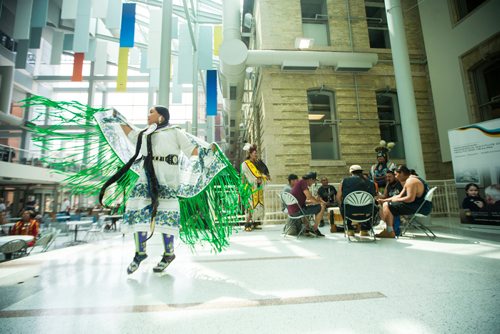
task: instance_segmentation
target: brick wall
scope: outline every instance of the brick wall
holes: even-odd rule
[[[260,71],[260,83],[256,96],[262,103],[258,115],[253,117],[260,117],[259,140],[264,149],[266,161],[276,182],[282,182],[289,173],[301,174],[314,169],[321,175],[327,175],[331,182],[336,182],[348,174],[348,165],[360,164],[367,170],[376,160],[374,149],[380,138],[376,99],[376,91],[387,88],[395,91],[396,87],[391,50],[379,49],[370,49],[365,15],[364,0],[353,0],[348,2],[352,33],[350,34],[345,0],[327,0],[331,46],[319,48],[315,50],[338,51],[375,52],[379,53],[379,63],[367,73],[337,73],[331,68],[322,67],[312,73],[283,72],[277,67],[263,67]],[[441,163],[437,133],[418,10],[415,0],[402,1],[409,51],[425,167],[428,179],[450,178],[452,174],[451,165]],[[322,87],[335,92],[335,106],[340,119],[339,132],[340,160],[316,161],[311,159],[309,124],[307,116],[307,90]],[[257,47],[261,49],[287,49],[292,47],[295,37],[301,36],[300,0],[257,0],[254,14],[257,24]],[[249,137],[255,138],[256,132]]]

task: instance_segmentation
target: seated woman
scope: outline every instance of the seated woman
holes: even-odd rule
[[[39,233],[39,225],[37,221],[32,218],[32,212],[28,210],[24,210],[21,220],[17,222],[14,226],[11,231],[11,235],[31,235],[35,238],[27,244],[31,248],[35,243],[35,241]]]

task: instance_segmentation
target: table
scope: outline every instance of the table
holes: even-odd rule
[[[8,236],[1,236],[0,239],[0,247],[10,241],[15,240],[23,240],[28,243],[34,239],[34,237],[30,235],[10,235]]]
[[[82,242],[77,240],[78,227],[81,225],[91,225],[92,223],[92,221],[71,221],[67,222],[68,227],[69,226],[74,225],[74,231],[75,231],[74,235],[74,239],[73,243],[77,243]]]

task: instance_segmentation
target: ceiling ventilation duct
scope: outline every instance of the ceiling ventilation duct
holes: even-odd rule
[[[308,60],[300,61],[288,60],[284,60],[282,64],[281,69],[283,71],[315,71],[320,66],[319,61],[306,61]]]
[[[365,72],[369,70],[373,67],[373,63],[371,62],[355,61],[344,60],[342,61],[338,61],[337,65],[334,67],[336,72]]]

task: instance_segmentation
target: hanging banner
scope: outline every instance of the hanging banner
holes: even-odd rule
[[[463,127],[448,131],[451,150],[454,174],[459,203],[461,208],[461,223],[491,224],[500,225],[500,119],[496,119]],[[472,193],[474,189],[480,190],[477,194]]]
[[[222,43],[222,26],[218,25],[220,26],[214,26],[213,37],[213,41],[214,55],[219,56],[219,50],[220,46]]]
[[[78,3],[77,12],[74,31],[73,50],[78,53],[84,53],[89,51],[89,36],[90,22],[91,4],[90,0],[80,0]]]
[[[207,70],[206,83],[206,112],[207,116],[216,116],[217,114],[217,70]]]
[[[56,65],[60,64],[61,60],[61,56],[63,52],[64,33],[60,31],[53,31],[52,38],[52,45],[50,63],[52,65]]]
[[[82,81],[83,77],[82,72],[83,69],[84,53],[74,53],[74,57],[73,72],[71,79],[71,81]]]
[[[120,48],[119,50],[118,67],[118,73],[116,87],[116,91],[119,92],[126,92],[127,76],[128,66],[129,48]]]
[[[17,46],[15,64],[15,68],[18,69],[25,69],[26,67],[27,57],[29,46],[29,40],[17,40]]]
[[[122,9],[122,15],[120,35],[120,48],[126,48],[124,47],[130,48],[134,46],[134,37],[135,23],[136,3],[124,3]]]
[[[97,40],[96,43],[96,47],[95,52],[98,56],[99,57],[95,57],[94,68],[94,74],[97,75],[104,75],[106,74],[108,55],[107,48],[107,44],[105,41]]]
[[[212,56],[213,56],[213,41],[212,26],[199,26],[198,45],[198,70],[208,70],[214,68]]]
[[[29,39],[30,31],[30,26],[32,11],[33,4],[33,0],[18,0],[16,6],[16,12],[14,26],[13,34],[13,38],[17,40],[22,39]]]
[[[122,15],[122,1],[120,0],[108,0],[108,4],[107,13],[105,21],[106,29],[107,27],[110,31],[111,30],[119,29]]]

